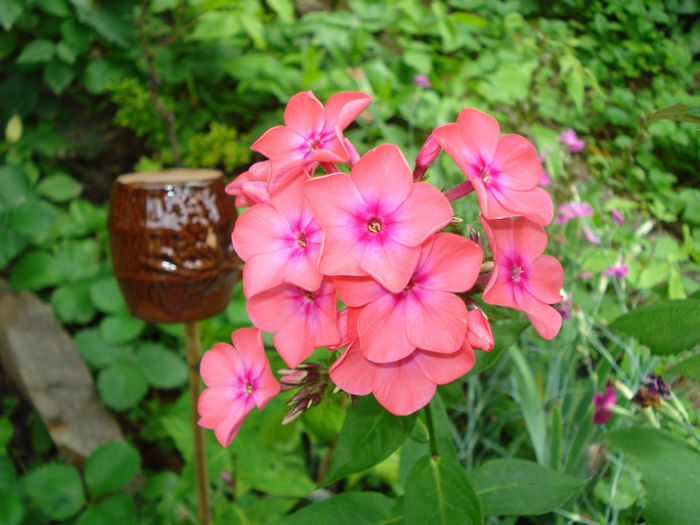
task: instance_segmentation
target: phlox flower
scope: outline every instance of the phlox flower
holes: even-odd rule
[[[606,269],[604,272],[605,275],[615,277],[619,279],[623,279],[627,276],[629,269],[627,265],[621,262],[619,262],[614,265]]]
[[[238,254],[245,262],[243,273],[244,296],[249,297],[284,282],[309,290],[316,290],[320,285],[322,276],[318,268],[318,260],[321,246],[322,232],[304,198],[302,190],[304,179],[297,179],[284,188],[272,195],[269,202],[257,204],[249,208],[237,219],[232,235],[233,246]]]
[[[571,152],[575,153],[583,149],[585,145],[585,140],[579,139],[576,133],[573,129],[567,129],[560,135],[555,139],[560,142],[569,146]]]
[[[252,150],[260,153],[275,162],[293,162],[302,167],[318,162],[334,163],[348,161],[348,153],[345,146],[342,132],[367,106],[372,98],[362,92],[341,92],[330,97],[325,108],[311,91],[297,93],[291,98],[285,109],[284,116],[285,125],[273,127],[266,132],[251,146]]]
[[[235,207],[247,207],[257,203],[265,202],[269,202],[268,183],[271,165],[270,161],[257,162],[250,166],[248,170],[242,173],[226,186],[225,190],[227,194],[236,196]]]
[[[612,415],[611,408],[616,404],[617,398],[615,390],[611,386],[607,386],[605,392],[596,393],[593,398],[595,410],[594,409],[593,423],[599,425],[607,423]]]
[[[357,320],[357,331],[365,358],[376,363],[388,363],[398,361],[409,356],[417,347],[427,351],[445,354],[457,351],[463,345],[467,323],[467,310],[463,300],[454,294],[469,290],[475,283],[484,254],[475,243],[463,237],[450,233],[440,233],[435,235],[421,247],[418,261],[412,269],[410,279],[404,289],[397,293],[391,292],[372,279],[360,277],[336,277],[334,281],[341,300],[351,307],[362,307]]]
[[[412,77],[412,82],[417,85],[425,88],[428,89],[432,88],[430,81],[426,75],[421,74],[417,74]]]
[[[331,367],[330,376],[334,383],[343,390],[353,395],[366,395],[373,393],[378,402],[391,413],[397,415],[405,415],[415,412],[430,402],[436,390],[436,385],[452,382],[471,370],[475,361],[475,354],[466,338],[458,350],[448,354],[431,352],[416,348],[407,356],[395,362],[385,363],[376,363],[367,359],[358,341],[353,342]]]
[[[315,217],[324,230],[319,269],[324,275],[364,276],[369,275],[390,291],[397,293],[406,288],[419,256],[419,247],[428,237],[448,224],[452,216],[452,209],[449,202],[437,188],[424,182],[413,182],[410,168],[399,148],[391,144],[385,144],[368,152],[355,163],[349,176],[343,173],[337,173],[311,179],[305,183],[304,193]]]
[[[329,278],[324,278],[319,288],[311,291],[289,284],[282,284],[250,297],[247,302],[247,311],[253,324],[263,330],[274,333],[273,344],[289,368],[294,368],[310,355],[318,347],[337,344],[341,336],[339,329],[336,298],[334,286]]]
[[[550,304],[559,302],[562,298],[559,292],[563,283],[563,267],[553,256],[543,254],[547,241],[547,236],[542,227],[523,217],[495,220],[489,220],[482,217],[481,222],[489,242],[494,260],[494,270],[481,298],[487,303],[522,310],[526,314],[536,330],[544,339],[551,339],[557,335],[562,323],[562,316]]]
[[[600,239],[596,233],[590,228],[584,224],[583,229],[584,236],[589,243],[596,245],[600,244]]]
[[[553,214],[553,203],[545,190],[537,187],[542,177],[542,167],[535,147],[521,135],[507,134],[500,136],[500,126],[494,118],[480,111],[465,108],[460,113],[456,122],[438,127],[432,133],[438,143],[456,163],[471,183],[478,197],[482,215],[488,219],[495,219],[522,215],[541,225],[550,224]]]
[[[241,328],[231,334],[232,345],[225,343],[217,343],[203,355],[200,366],[200,374],[207,387],[200,395],[198,402],[199,425],[205,428],[214,429],[215,435],[222,446],[228,446],[235,437],[241,425],[255,405],[261,411],[271,398],[279,393],[280,388],[271,371],[270,366],[265,354],[260,330],[253,328]]]

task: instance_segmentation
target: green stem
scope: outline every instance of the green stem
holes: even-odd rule
[[[431,455],[435,458],[439,456],[437,444],[436,433],[431,410],[429,403],[424,408],[425,413],[425,417],[428,431]]]

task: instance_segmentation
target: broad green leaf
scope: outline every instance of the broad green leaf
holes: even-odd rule
[[[18,206],[9,211],[9,223],[13,229],[24,234],[36,243],[40,243],[46,239],[49,235],[60,214],[59,210],[52,204],[42,199],[40,199],[32,195]]]
[[[700,340],[700,299],[686,299],[684,300],[673,300],[642,306],[614,320],[610,325],[612,329],[618,332],[635,337],[641,343],[649,347],[652,353],[662,355],[674,354],[694,347]]]
[[[584,87],[584,80],[583,73],[579,70],[571,70],[564,80],[567,89],[567,93],[569,97],[573,102],[577,110],[581,111],[583,110],[584,94],[585,94]]]
[[[17,64],[32,64],[48,62],[54,55],[55,49],[55,43],[51,40],[40,38],[33,41],[26,45],[17,59]]]
[[[123,357],[127,350],[108,343],[104,339],[100,334],[99,330],[95,328],[89,328],[80,331],[74,337],[74,343],[78,349],[83,359],[89,364],[97,368],[103,368],[115,364],[124,360]]]
[[[85,463],[84,472],[85,480],[91,497],[96,498],[104,494],[119,490],[135,475],[139,468],[140,460],[139,454],[131,445],[121,442],[112,442],[101,446],[89,456]]]
[[[99,502],[85,511],[76,522],[76,525],[104,525],[127,524],[137,523],[136,509],[132,498],[126,494],[116,494]]]
[[[56,464],[49,464],[32,471],[26,476],[25,483],[27,491],[30,496],[48,516],[56,520],[63,520],[72,516],[82,507],[85,502],[80,476],[74,468],[66,465]]]
[[[404,505],[404,520],[407,525],[466,525],[483,523],[483,517],[480,503],[463,467],[459,462],[453,459],[426,456],[417,462],[409,474],[406,483],[406,491]]]
[[[402,417],[391,414],[372,397],[367,396],[359,399],[356,406],[348,408],[345,420],[339,436],[334,455],[326,477],[323,481],[323,485],[328,485],[347,475],[368,469],[391,455],[406,439],[414,426],[417,414]]]
[[[700,512],[700,477],[700,453],[676,436],[660,430],[649,428],[637,427],[617,430],[608,434],[608,440],[611,445],[633,458],[642,475],[642,483],[645,489],[645,505],[641,513],[650,525],[685,525],[696,522]]]
[[[689,122],[696,124],[700,124],[700,108],[695,107],[684,104],[677,104],[655,111],[649,118],[650,122],[657,120],[667,119],[671,120]]]
[[[97,386],[101,396],[106,405],[116,410],[123,410],[135,406],[144,396],[148,389],[148,382],[142,371],[133,365],[126,363],[122,363],[110,367],[101,371],[98,377]]]
[[[37,193],[55,202],[62,202],[69,201],[79,196],[83,188],[82,184],[77,181],[65,173],[57,173],[46,177],[41,180],[36,189]]]
[[[506,319],[490,323],[493,331],[495,343],[492,351],[486,352],[479,350],[475,351],[476,359],[475,365],[469,373],[473,375],[477,374],[490,367],[498,360],[506,349],[516,342],[524,330],[529,326],[528,322],[515,319]]]
[[[269,525],[298,525],[321,524],[346,525],[371,525],[383,523],[383,519],[387,514],[394,503],[392,499],[380,493],[372,492],[345,492],[312,504],[284,518],[274,521]]]
[[[141,489],[140,494],[144,499],[153,500],[167,495],[175,491],[180,481],[180,477],[174,472],[170,470],[163,470],[148,478],[143,488]]]
[[[670,372],[685,376],[692,379],[697,382],[700,382],[700,354],[697,354],[680,362],[673,367]]]
[[[535,515],[547,513],[560,506],[573,496],[580,492],[586,484],[587,480],[566,475],[530,461],[509,458],[487,461],[468,476],[476,490],[485,516],[512,515]]]
[[[55,288],[50,297],[50,301],[57,319],[64,323],[76,323],[85,324],[92,320],[97,313],[90,299],[88,292],[88,282],[79,282],[65,285]]]
[[[56,263],[61,266],[62,273],[66,280],[73,282],[96,277],[100,269],[100,248],[96,239],[90,238],[79,240],[66,240],[60,243],[56,251]]]
[[[0,22],[6,31],[10,30],[17,19],[22,13],[23,9],[23,0],[3,0],[0,4]]]
[[[113,315],[109,315],[102,319],[99,326],[100,334],[106,342],[115,345],[127,343],[134,340],[142,333],[145,328],[145,322],[130,316],[124,315],[117,316]]]
[[[294,4],[289,0],[267,0],[267,4],[272,8],[280,19],[281,20],[286,23],[290,23],[294,22],[294,15],[295,11]]]
[[[0,459],[7,457],[3,455],[7,445],[10,441],[14,432],[14,428],[8,416],[3,416],[0,420]],[[0,483],[0,490],[4,489],[3,488],[2,483]],[[0,465],[3,463],[0,461]]]
[[[25,509],[23,503],[15,491],[8,492],[0,491],[0,522],[4,525],[20,525],[24,519],[25,513]]]
[[[36,290],[61,283],[64,278],[59,267],[54,257],[47,253],[39,251],[35,251],[22,256],[15,264],[12,268],[9,281],[12,288],[16,290],[27,289]]]
[[[70,16],[71,12],[66,0],[36,0],[35,3],[40,9],[47,13],[57,17],[66,17]]]
[[[178,387],[187,381],[188,373],[188,369],[184,359],[174,352],[159,344],[155,343],[147,343],[140,346],[136,359],[136,364],[147,378],[150,384],[156,387],[165,389]]]
[[[21,168],[11,165],[0,166],[0,207],[13,208],[23,203],[32,192],[28,181]]]
[[[532,371],[527,360],[516,346],[512,346],[509,350],[514,364],[517,396],[516,401],[521,410],[533,449],[539,462],[546,463],[548,450],[547,445],[547,428],[543,403]]]
[[[115,67],[106,60],[99,59],[90,61],[84,70],[82,80],[86,90],[91,94],[96,95],[102,94],[109,90],[112,83],[121,79],[123,75],[123,71]]]
[[[92,302],[100,311],[111,314],[119,315],[128,313],[128,308],[120,290],[117,280],[112,276],[96,280],[90,286],[89,292]]]
[[[44,83],[49,87],[54,94],[59,95],[70,85],[74,77],[74,71],[72,67],[59,60],[54,59],[50,61],[44,69],[43,74]]]
[[[0,60],[4,59],[11,54],[14,50],[16,46],[17,42],[17,34],[13,32],[4,32],[0,34]]]
[[[17,477],[13,461],[10,457],[3,452],[0,452],[0,493],[12,491],[15,485]],[[4,420],[3,417],[0,422]]]

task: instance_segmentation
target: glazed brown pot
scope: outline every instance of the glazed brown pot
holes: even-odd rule
[[[233,199],[224,192],[226,183],[220,171],[197,169],[173,169],[157,172],[133,173],[120,176],[114,181],[108,222],[114,272],[131,313],[135,316],[149,322],[189,322],[206,318],[223,311],[230,302],[233,288],[240,275],[240,263],[231,246],[231,235],[236,217],[236,211]]]

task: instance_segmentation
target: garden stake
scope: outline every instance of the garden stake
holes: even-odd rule
[[[187,355],[187,360],[189,367],[189,378],[191,414],[191,424],[193,433],[194,455],[199,518],[202,525],[209,525],[211,521],[209,506],[209,491],[207,469],[207,462],[203,430],[197,423],[198,419],[198,411],[197,407],[201,386],[199,374],[199,365],[201,353],[201,346],[198,325],[196,321],[184,323],[185,329],[185,339]]]

